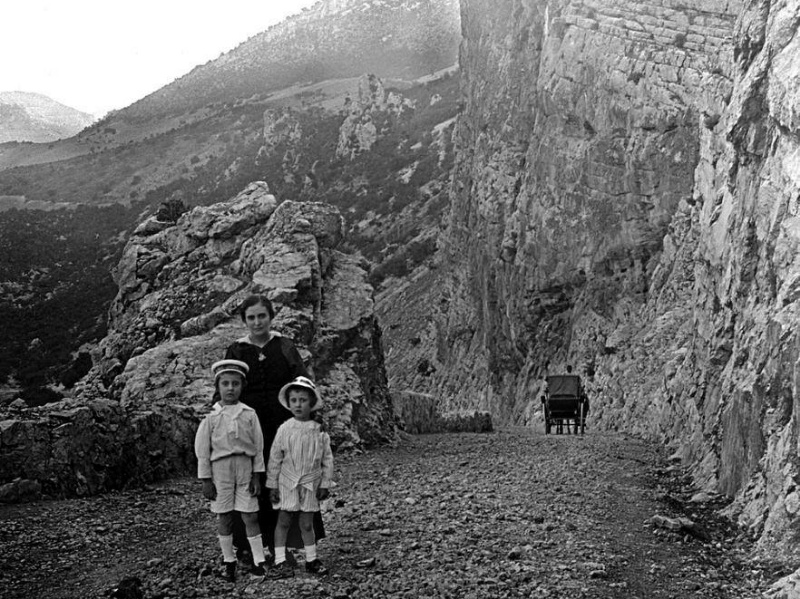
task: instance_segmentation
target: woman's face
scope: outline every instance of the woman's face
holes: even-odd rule
[[[261,304],[257,304],[247,308],[245,312],[245,324],[252,335],[259,337],[266,337],[269,333],[271,321],[267,308]]]

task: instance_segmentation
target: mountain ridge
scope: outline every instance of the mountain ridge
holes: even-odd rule
[[[0,143],[12,141],[46,143],[73,136],[97,120],[95,116],[60,103],[43,94],[23,91],[0,92]]]
[[[428,0],[412,3],[402,0],[324,0],[253,36],[219,57],[195,68],[188,73],[115,114],[135,119],[170,112],[177,106],[195,108],[212,102],[251,97],[291,86],[373,73],[381,77],[400,77],[412,79],[456,63],[460,31],[452,16],[458,11],[458,0]],[[231,78],[231,65],[236,76]]]

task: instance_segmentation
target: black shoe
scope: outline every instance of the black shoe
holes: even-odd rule
[[[224,562],[225,567],[225,571],[222,577],[227,581],[231,582],[235,582],[235,574],[237,566],[237,561],[231,562]]]
[[[326,568],[318,558],[314,560],[306,563],[305,568],[308,573],[319,575],[327,575],[329,571],[327,567]]]
[[[254,563],[251,552],[247,550],[237,550],[237,559],[240,568],[244,570],[248,570],[253,567]]]
[[[294,577],[295,574],[293,568],[285,561],[269,569],[266,573],[265,578],[272,580],[282,579]]]
[[[266,562],[262,562],[250,568],[250,576],[262,578],[266,575],[266,568],[265,570]]]

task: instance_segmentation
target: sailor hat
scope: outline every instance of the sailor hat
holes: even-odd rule
[[[215,383],[221,374],[228,372],[240,374],[245,379],[250,367],[244,362],[232,359],[225,359],[217,362],[212,365],[212,371],[214,375]]]
[[[315,403],[311,407],[312,412],[321,409],[322,405],[322,399],[314,383],[306,377],[298,376],[290,382],[283,386],[279,392],[278,399],[281,405],[288,410],[289,408],[287,400],[288,391],[293,387],[297,387],[309,389],[313,394],[316,399]]]

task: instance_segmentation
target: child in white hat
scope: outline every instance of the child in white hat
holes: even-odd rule
[[[197,431],[195,441],[195,451],[198,461],[198,476],[203,482],[203,495],[211,501],[211,511],[217,514],[218,537],[225,565],[225,579],[234,582],[237,562],[233,546],[233,511],[240,512],[252,552],[253,557],[264,555],[262,540],[258,520],[258,495],[260,491],[259,473],[265,471],[263,452],[263,434],[255,411],[238,400],[246,384],[246,375],[249,369],[247,363],[228,359],[214,363],[212,369],[215,380],[215,389],[219,400],[201,423]],[[255,564],[252,574],[264,576],[263,561]]]
[[[305,551],[306,571],[315,574],[328,574],[318,557],[313,525],[314,513],[320,510],[319,502],[328,497],[333,475],[333,458],[329,435],[322,431],[321,425],[312,418],[312,413],[322,408],[322,400],[314,382],[300,375],[281,389],[278,398],[282,406],[292,412],[293,417],[282,424],[278,430],[270,451],[266,483],[274,509],[279,510],[275,534],[275,567],[267,571],[267,578],[276,579],[294,576],[294,572],[286,559],[286,541],[288,531],[294,517],[298,518]]]

